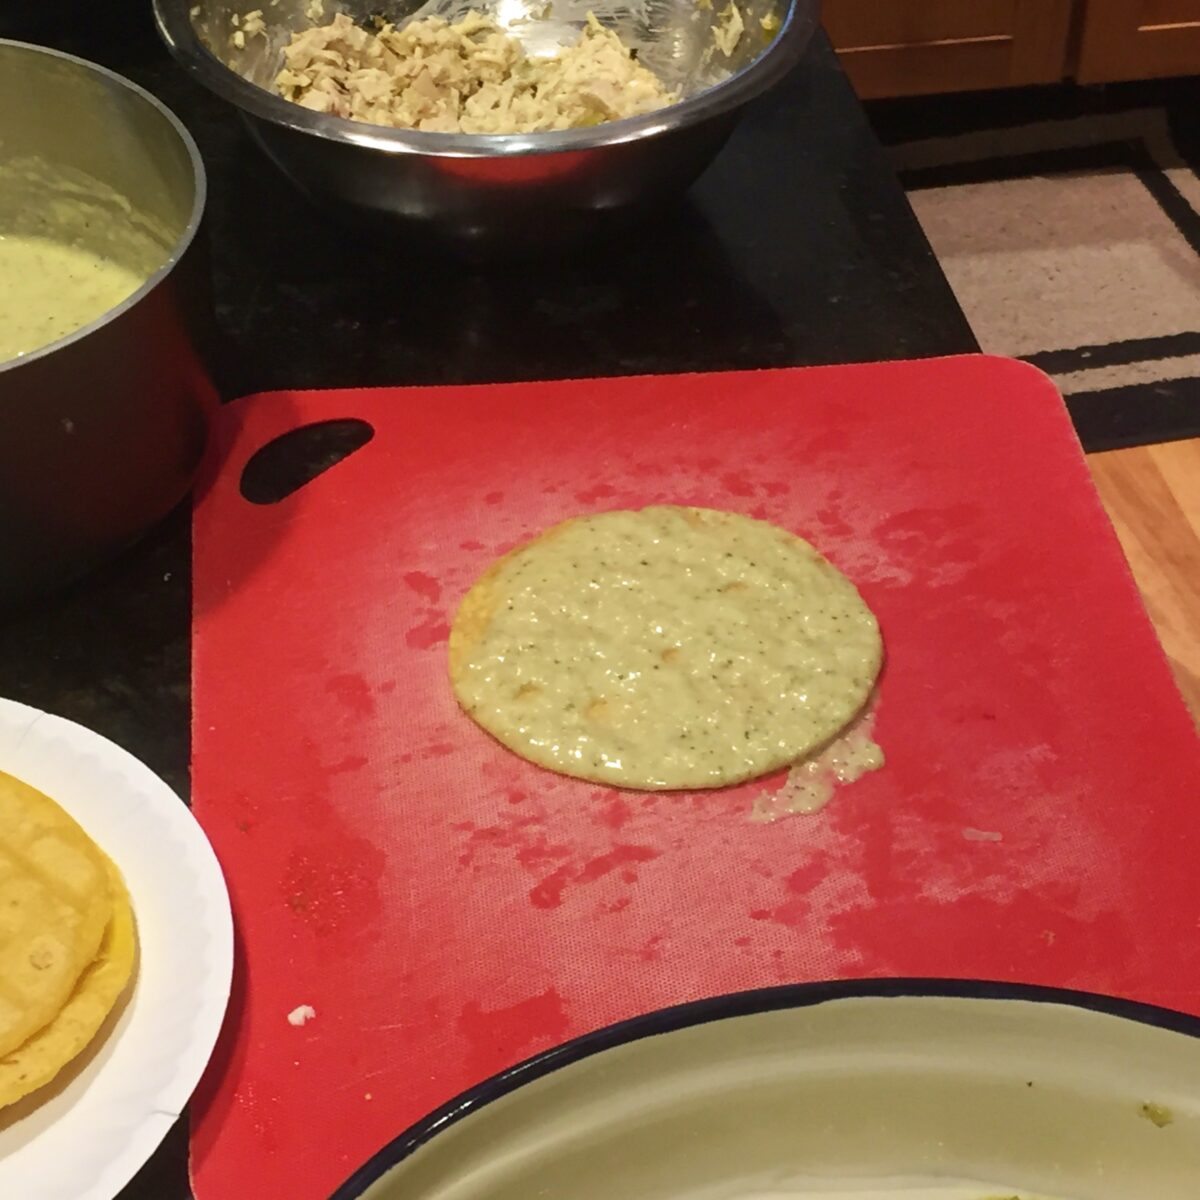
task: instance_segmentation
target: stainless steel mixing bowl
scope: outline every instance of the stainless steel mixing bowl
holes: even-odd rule
[[[545,0],[430,0],[418,12],[453,17],[473,8],[491,15],[536,55],[575,40],[589,9],[618,33],[682,100],[648,115],[565,132],[506,135],[437,134],[385,128],[310,111],[274,95],[269,84],[282,64],[282,48],[292,32],[312,27],[309,0],[153,0],[160,31],[177,58],[202,84],[240,109],[256,139],[290,178],[317,201],[351,209],[357,216],[382,217],[459,247],[518,254],[576,240],[615,228],[681,194],[718,152],[747,102],[776,83],[798,62],[816,27],[818,0],[736,0],[746,29],[729,57],[715,48],[713,37],[730,0],[591,0],[555,0],[547,16]],[[413,0],[381,5],[379,0],[328,0],[320,24],[338,10],[361,20],[379,12],[397,22],[417,11]],[[242,50],[235,45],[233,17],[261,9],[269,34],[250,38]]]
[[[47,235],[124,251],[130,237],[153,236],[133,266],[146,280],[127,300],[75,332],[0,366],[0,604],[22,600],[84,572],[134,540],[184,498],[203,454],[210,406],[216,401],[193,340],[208,322],[207,271],[196,236],[205,204],[205,174],[196,146],[180,122],[150,94],[101,67],[40,47],[0,40],[0,236],[25,233],[22,225],[33,219]]]

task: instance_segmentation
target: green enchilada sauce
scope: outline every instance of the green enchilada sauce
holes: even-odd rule
[[[82,328],[125,300],[145,281],[142,275],[85,248],[44,237],[12,234],[0,236],[0,364],[37,350]]]

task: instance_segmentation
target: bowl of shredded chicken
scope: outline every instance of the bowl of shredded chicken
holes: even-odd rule
[[[385,24],[376,31],[358,25],[345,13],[337,13],[330,22],[293,34],[284,49],[284,65],[273,82],[280,96],[308,109],[382,126],[442,133],[505,134],[577,129],[648,113],[672,103],[677,98],[654,73],[640,63],[618,34],[590,14],[578,41],[549,56],[531,57],[524,52],[521,42],[487,16],[474,11],[453,24],[435,15],[400,26]]]
[[[748,101],[775,84],[798,62],[816,26],[817,0],[517,0],[427,0],[418,7],[390,4],[382,10],[366,0],[153,0],[159,27],[169,47],[198,80],[239,109],[262,147],[311,198],[412,225],[454,241],[552,244],[589,235],[678,196],[718,152]]]

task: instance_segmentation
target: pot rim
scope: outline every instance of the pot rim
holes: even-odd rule
[[[174,112],[155,96],[131,80],[101,65],[71,54],[19,40],[0,38],[0,51],[13,50],[63,60],[131,92],[165,119],[181,143],[189,159],[193,173],[192,208],[186,225],[174,242],[166,260],[140,286],[120,303],[78,329],[28,353],[0,362],[0,375],[40,360],[86,337],[115,320],[138,303],[172,271],[194,241],[205,210],[207,197],[207,176],[201,154],[190,132]]]

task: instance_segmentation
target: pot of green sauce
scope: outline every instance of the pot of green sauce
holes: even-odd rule
[[[0,39],[0,605],[20,601],[69,581],[128,546],[184,499],[203,455],[214,394],[198,350],[210,321],[207,269],[197,235],[205,203],[205,174],[197,148],[182,124],[150,94],[101,67],[43,48]]]

